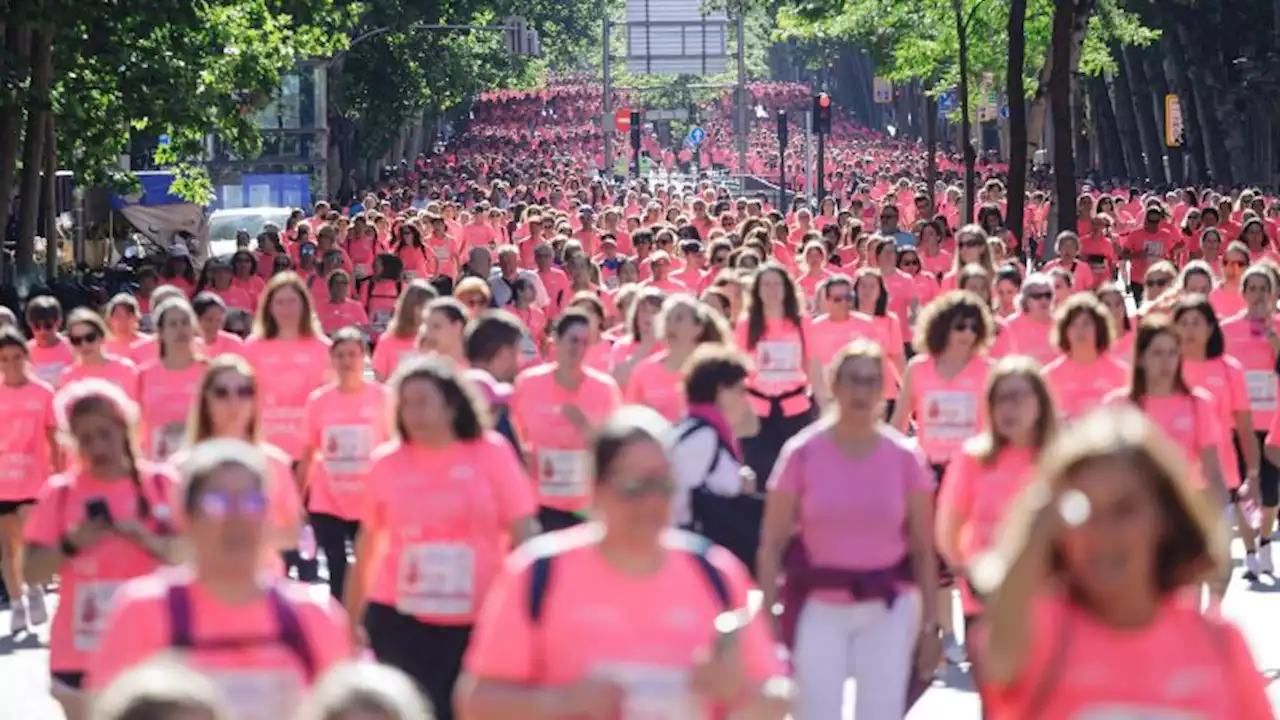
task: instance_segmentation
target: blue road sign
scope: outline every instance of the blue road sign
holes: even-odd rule
[[[1007,120],[1010,116],[1010,110],[1008,105],[1002,105],[999,110],[999,118]]]
[[[938,102],[939,112],[947,114],[955,111],[957,107],[957,99],[955,91],[947,91],[938,96]]]
[[[693,145],[696,146],[702,143],[706,137],[706,133],[703,128],[696,126],[689,131],[688,138],[689,142]]]
[[[171,138],[168,134],[164,134],[159,137],[158,142],[159,146],[167,146],[171,144]]]

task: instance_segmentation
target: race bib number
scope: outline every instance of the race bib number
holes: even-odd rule
[[[249,669],[243,670],[220,670],[208,672],[209,677],[221,692],[235,720],[276,720],[289,717],[295,712],[302,698],[302,688],[297,673],[285,670]]]
[[[449,259],[449,248],[442,246],[437,246],[432,249],[438,261],[444,261]]]
[[[1251,409],[1255,411],[1272,411],[1276,409],[1277,387],[1277,379],[1275,373],[1270,370],[1250,370],[1245,373],[1246,385]]]
[[[594,675],[613,681],[623,688],[625,694],[620,719],[625,720],[699,720],[705,716],[692,690],[689,671],[683,669],[637,663],[609,663],[595,667]]]
[[[87,581],[78,585],[74,600],[73,639],[76,650],[82,652],[96,652],[101,634],[105,629],[111,599],[121,583],[106,581],[91,582]]]
[[[799,341],[761,341],[756,347],[757,375],[761,380],[778,381],[786,381],[798,379],[801,369],[801,361],[802,351]]]
[[[326,470],[331,474],[342,475],[360,474],[368,472],[370,465],[369,459],[373,449],[374,440],[372,427],[366,426],[333,426],[325,429],[323,443]]]
[[[373,330],[380,334],[386,331],[393,316],[393,312],[389,310],[374,311],[371,315],[371,325]]]
[[[372,273],[370,265],[361,263],[359,263],[354,265],[354,274],[357,279],[364,279],[370,277]]]
[[[1173,709],[1166,709],[1132,706],[1109,706],[1088,708],[1077,713],[1073,716],[1072,720],[1209,720],[1206,716],[1200,713]]]
[[[965,440],[977,433],[978,429],[977,399],[972,393],[951,391],[927,393],[925,400],[925,416],[921,423],[927,435],[932,438],[947,440]]]
[[[159,461],[166,460],[185,444],[186,434],[186,428],[185,423],[170,423],[154,429],[152,440],[152,451],[153,459]]]
[[[62,372],[66,366],[64,363],[47,363],[49,364],[36,365],[34,368],[35,376],[56,389]]]
[[[1163,257],[1164,253],[1164,247],[1163,243],[1156,241],[1146,241],[1144,244],[1145,255],[1150,259],[1159,259]]]
[[[520,349],[523,360],[526,364],[534,362],[538,359],[539,355],[537,346],[527,332],[522,335]]]
[[[578,450],[539,449],[538,454],[540,495],[547,497],[580,497],[588,494],[586,471],[586,452]]]
[[[406,615],[463,615],[472,613],[474,608],[475,566],[474,552],[470,546],[459,543],[426,543],[407,546],[402,552],[398,575],[397,610]]]

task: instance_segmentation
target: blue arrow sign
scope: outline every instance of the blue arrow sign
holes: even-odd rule
[[[171,144],[171,138],[168,134],[164,134],[159,137],[158,142],[159,146],[167,146]]]
[[[688,140],[692,145],[696,146],[702,143],[706,138],[706,133],[703,128],[696,126],[689,131]]]
[[[947,91],[939,96],[938,101],[939,113],[949,113],[954,112],[957,106],[957,100],[955,91]]]
[[[1008,105],[1002,105],[999,110],[999,117],[1002,119],[1008,119],[1010,116],[1010,110]]]

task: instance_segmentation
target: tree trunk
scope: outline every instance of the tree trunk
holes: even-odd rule
[[[924,109],[924,126],[927,161],[926,177],[927,181],[927,192],[932,207],[937,207],[936,202],[935,190],[938,177],[937,158],[938,112],[936,100],[927,94],[922,93]]]
[[[1127,74],[1124,70],[1122,51],[1117,44],[1112,43],[1109,50],[1119,63],[1119,71],[1114,75],[1108,88],[1108,93],[1115,115],[1117,128],[1127,167],[1126,178],[1138,178],[1145,175],[1145,155],[1137,127],[1137,120],[1132,102],[1132,91]]]
[[[1054,70],[1053,66],[1054,60],[1051,53],[1042,66],[1038,77],[1037,90],[1028,109],[1028,157],[1034,157],[1034,153],[1039,150],[1044,139],[1044,127],[1049,104],[1049,99],[1047,90],[1050,77]],[[1077,73],[1085,39],[1087,35],[1089,22],[1096,0],[1074,0],[1075,11],[1073,15],[1069,36],[1069,51],[1066,57],[1069,64],[1069,73]]]
[[[1232,169],[1219,119],[1213,108],[1218,99],[1212,87],[1206,83],[1207,73],[1202,71],[1203,64],[1209,62],[1192,30],[1182,20],[1176,20],[1177,45],[1188,54],[1184,65],[1204,148],[1207,171],[1213,184],[1230,186],[1234,184]]]
[[[1073,74],[1071,78],[1072,126],[1072,145],[1074,150],[1076,171],[1080,176],[1086,176],[1093,170],[1092,161],[1092,141],[1089,131],[1089,124],[1088,109],[1083,87],[1077,74]]]
[[[8,223],[13,207],[12,200],[16,180],[17,160],[21,145],[21,135],[24,116],[24,105],[19,95],[7,93],[0,97],[0,282],[9,282],[9,254],[3,249],[7,238]],[[30,71],[30,54],[31,32],[29,25],[12,21],[5,29],[5,51],[12,58],[15,84],[24,83]]]
[[[1025,63],[1025,32],[1026,0],[1011,0],[1007,27],[1009,40],[1008,70],[1006,76],[1006,92],[1009,111],[1009,176],[1006,218],[1006,225],[1026,246],[1030,239],[1023,237],[1028,158],[1028,136],[1026,95],[1023,75]]]
[[[1071,121],[1071,33],[1073,24],[1083,2],[1078,0],[1071,2],[1058,2],[1053,15],[1050,55],[1053,67],[1048,88],[1051,121],[1053,125],[1053,156],[1058,225],[1059,229],[1071,229],[1077,227],[1076,206],[1076,184]]]
[[[1176,31],[1167,14],[1162,13],[1162,27],[1161,48],[1163,52],[1163,69],[1170,88],[1178,96],[1181,107],[1184,129],[1182,140],[1186,155],[1191,162],[1186,180],[1197,185],[1205,183],[1208,178],[1209,166],[1202,134],[1197,102],[1192,89],[1182,51],[1176,40]]]
[[[1166,96],[1170,93],[1159,52],[1152,46],[1141,51],[1144,64],[1144,69],[1150,84],[1153,113],[1158,120],[1168,165],[1167,172],[1170,184],[1183,185],[1185,179],[1184,154],[1180,146],[1168,147],[1168,140],[1165,136],[1166,114]]]
[[[961,214],[961,224],[971,223],[976,194],[976,185],[975,168],[976,158],[971,136],[969,81],[967,29],[963,9],[962,0],[953,0],[953,5],[959,45],[959,100],[961,108],[961,139],[963,155],[964,177],[964,204]]]
[[[1124,152],[1123,143],[1117,125],[1117,119],[1107,89],[1105,80],[1098,75],[1085,80],[1089,91],[1090,106],[1093,111],[1101,173],[1107,179],[1118,180],[1130,177]]]
[[[1132,103],[1139,137],[1142,143],[1147,180],[1154,184],[1162,184],[1167,181],[1163,166],[1163,125],[1152,112],[1150,85],[1143,65],[1139,49],[1132,46],[1127,46],[1122,49],[1123,67],[1129,80],[1130,90],[1128,101]]]
[[[55,140],[55,125],[52,111],[46,113],[43,132],[45,133],[42,186],[42,233],[45,237],[46,257],[45,273],[47,282],[51,283],[56,279],[60,256],[60,246],[57,228],[57,154]]]
[[[44,128],[50,105],[50,89],[52,78],[52,30],[41,30],[33,33],[32,44],[32,76],[30,102],[28,106],[21,189],[18,243],[15,251],[17,276],[28,278],[34,276],[34,243],[39,215],[41,186],[40,179],[45,137]]]

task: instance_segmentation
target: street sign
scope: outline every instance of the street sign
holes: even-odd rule
[[[949,114],[955,111],[957,107],[957,97],[954,90],[949,90],[938,96],[938,104],[939,112],[943,114]]]
[[[700,145],[706,138],[706,133],[703,128],[695,126],[689,132],[688,139],[693,146]]]
[[[624,134],[630,131],[631,127],[631,110],[624,108],[620,108],[614,112],[614,124],[617,131]]]
[[[1178,96],[1174,94],[1166,94],[1165,99],[1165,134],[1166,146],[1171,148],[1181,146],[1184,131],[1181,105]]]
[[[886,78],[878,77],[873,78],[873,95],[875,104],[888,104],[892,102],[893,94],[893,89],[892,82]]]
[[[1008,105],[1001,105],[999,112],[999,118],[1007,120],[1010,116],[1010,109]]]
[[[159,146],[169,146],[171,143],[171,137],[167,134],[163,134],[159,137],[158,142]]]
[[[674,120],[683,122],[688,120],[689,112],[687,108],[678,108],[674,109],[646,110],[645,115],[646,120],[654,122]]]

